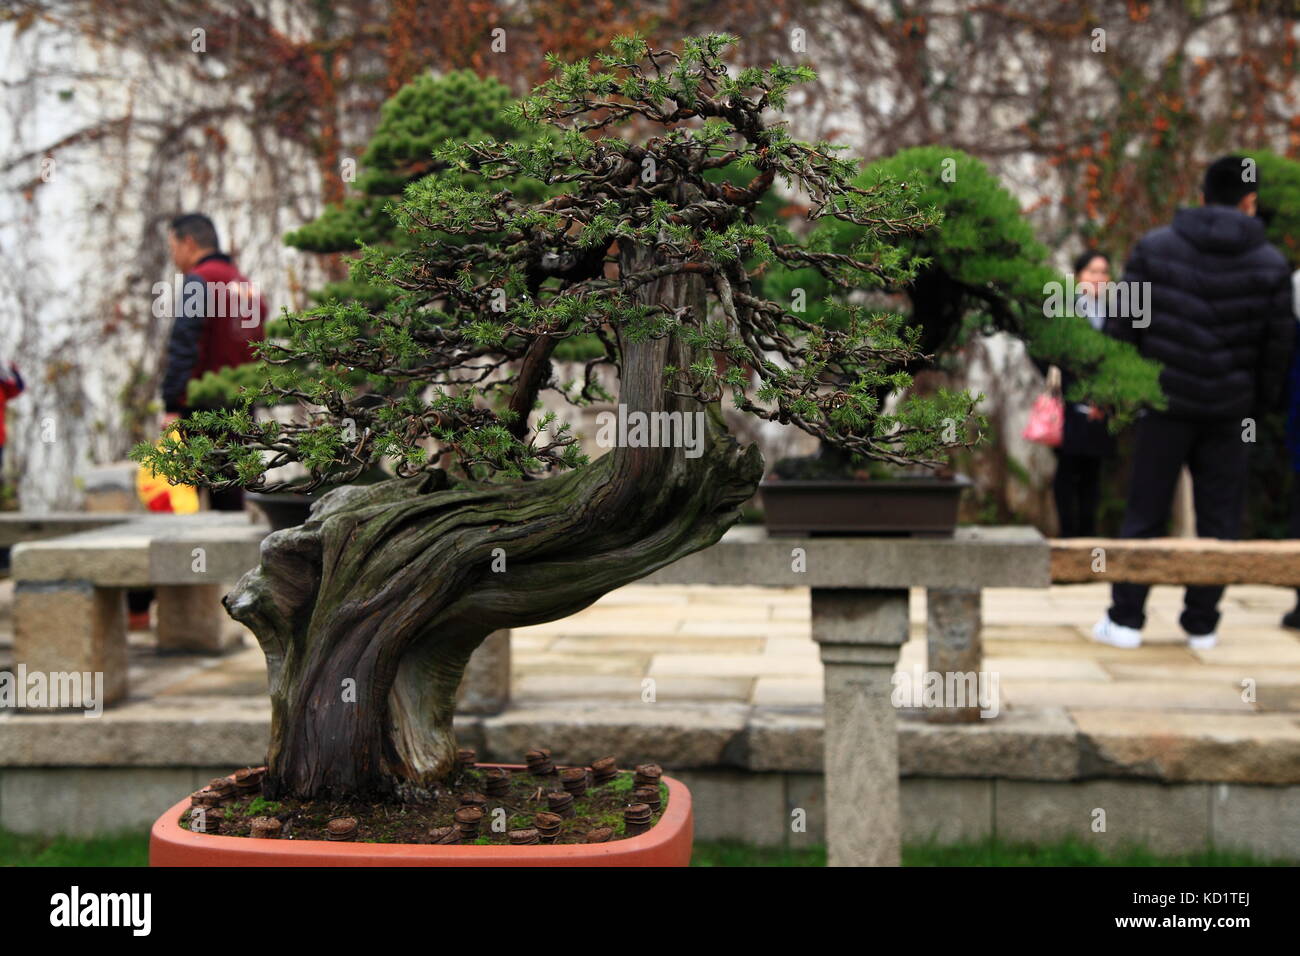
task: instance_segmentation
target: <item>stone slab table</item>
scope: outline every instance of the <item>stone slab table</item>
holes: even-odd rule
[[[32,673],[103,672],[105,705],[121,701],[127,694],[127,623],[125,591],[134,588],[154,588],[157,604],[157,635],[159,652],[221,654],[237,635],[220,599],[245,572],[259,564],[261,545],[270,528],[250,521],[248,513],[202,512],[192,515],[144,515],[74,534],[21,543],[13,550],[15,661]],[[494,632],[472,656],[458,696],[458,709],[463,713],[494,714],[506,708],[510,693],[510,639],[508,630]]]
[[[819,645],[825,680],[824,724],[828,862],[831,866],[895,866],[900,864],[899,779],[896,713],[891,697],[899,650],[909,635],[908,599],[911,586],[929,588],[931,651],[941,668],[978,669],[978,618],[980,589],[987,587],[1050,587],[1049,548],[1038,530],[1025,527],[960,528],[951,538],[844,537],[820,538],[774,537],[755,526],[732,528],[716,545],[675,562],[638,583],[811,588],[812,637]]]
[[[103,672],[105,705],[119,701],[127,694],[126,591],[133,588],[155,588],[158,611],[157,635],[159,650],[192,653],[222,653],[236,638],[220,600],[226,588],[257,560],[258,546],[268,530],[242,513],[209,512],[192,515],[143,515],[96,529],[18,544],[13,550],[15,661],[30,672]]]

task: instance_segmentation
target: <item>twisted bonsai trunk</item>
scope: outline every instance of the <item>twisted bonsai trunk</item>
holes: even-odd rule
[[[755,491],[763,464],[755,446],[741,452],[724,429],[719,408],[672,396],[664,387],[664,366],[688,367],[692,358],[674,338],[633,341],[621,335],[621,401],[631,411],[706,412],[707,429],[702,456],[687,459],[682,448],[615,448],[586,467],[541,481],[446,490],[442,475],[334,490],[320,501],[306,525],[271,534],[263,544],[261,568],[249,572],[225,600],[230,614],[254,631],[267,657],[273,710],[269,770],[263,789],[272,797],[419,798],[452,770],[455,751],[452,720],[456,690],[471,652],[495,629],[533,625],[573,614],[606,593],[715,542],[738,517],[737,507]],[[639,288],[639,301],[702,315],[707,303],[701,277],[674,274]],[[654,267],[650,250],[632,247],[620,252],[624,276]],[[504,551],[505,571],[492,571],[495,548]]]

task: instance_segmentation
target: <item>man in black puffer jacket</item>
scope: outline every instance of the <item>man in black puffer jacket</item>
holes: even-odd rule
[[[1191,471],[1198,536],[1234,540],[1240,532],[1247,478],[1247,456],[1259,412],[1279,405],[1295,335],[1290,270],[1284,256],[1266,241],[1263,224],[1255,217],[1258,183],[1254,162],[1234,155],[1215,161],[1205,173],[1201,207],[1178,209],[1172,225],[1149,232],[1137,243],[1125,267],[1124,283],[1141,283],[1140,291],[1130,284],[1128,303],[1146,304],[1142,311],[1109,317],[1106,332],[1135,345],[1144,356],[1162,363],[1160,382],[1169,406],[1162,412],[1148,411],[1139,422],[1126,511],[1120,534],[1124,539],[1165,535],[1176,483],[1184,463]],[[1093,631],[1097,640],[1120,647],[1139,647],[1148,586],[1124,583],[1113,585],[1112,606]],[[1222,587],[1188,586],[1180,622],[1193,649],[1215,646]]]

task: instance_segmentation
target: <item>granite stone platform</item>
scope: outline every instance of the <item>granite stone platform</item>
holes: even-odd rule
[[[952,840],[989,834],[1030,841],[1065,833],[1114,844],[1133,839],[1164,852],[1184,852],[1212,843],[1300,861],[1300,636],[1277,625],[1295,597],[1288,589],[1259,586],[1229,587],[1219,647],[1204,652],[1187,649],[1176,623],[1182,592],[1169,586],[1153,588],[1146,645],[1133,652],[1097,645],[1085,636],[1109,595],[1103,584],[987,591],[984,604],[984,667],[999,675],[999,715],[969,724],[933,724],[916,708],[900,708],[898,724],[902,839]],[[701,838],[731,836],[770,846],[823,842],[821,666],[810,632],[808,592],[804,589],[637,585],[619,590],[567,620],[512,632],[513,702],[501,715],[458,717],[461,739],[491,759],[516,759],[528,747],[549,743],[559,760],[587,761],[609,753],[664,763],[695,788]],[[253,641],[226,657],[156,654],[152,635],[136,631],[129,636],[130,695],[101,717],[0,712],[0,828],[30,832],[88,833],[142,826],[181,792],[264,755],[269,722],[264,663]],[[925,591],[910,594],[911,638],[901,646],[898,671],[912,677],[927,670]],[[9,582],[0,582],[0,669],[10,665]],[[1106,810],[1107,831],[1091,829],[1097,808]]]

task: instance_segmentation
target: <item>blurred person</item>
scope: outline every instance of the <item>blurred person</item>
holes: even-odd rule
[[[0,370],[7,367],[8,373],[0,372],[0,486],[3,482],[3,472],[4,452],[6,441],[6,428],[5,423],[7,402],[21,394],[25,389],[25,384],[16,364],[0,362]],[[10,548],[0,548],[0,570],[7,570],[9,566]]]
[[[188,415],[186,396],[189,382],[207,373],[251,362],[255,357],[251,346],[265,337],[266,305],[248,278],[237,269],[231,258],[220,250],[217,231],[209,216],[188,212],[171,220],[168,240],[172,260],[183,277],[174,305],[175,319],[167,345],[166,368],[161,387],[166,425]],[[215,510],[243,510],[243,492],[238,488],[210,494],[211,507]]]
[[[1107,333],[1135,345],[1142,355],[1161,363],[1160,384],[1169,404],[1164,411],[1149,410],[1140,417],[1121,539],[1155,537],[1165,534],[1180,468],[1187,464],[1192,478],[1198,536],[1234,540],[1240,533],[1247,480],[1247,420],[1280,402],[1295,335],[1290,269],[1284,256],[1266,240],[1263,222],[1255,217],[1259,185],[1254,163],[1231,155],[1213,162],[1204,175],[1201,207],[1178,209],[1171,225],[1148,232],[1135,246],[1126,264],[1123,282],[1142,284],[1144,293],[1130,289],[1128,301],[1147,303],[1140,322],[1131,315],[1107,316]],[[1149,586],[1118,582],[1112,588],[1112,605],[1093,630],[1095,640],[1126,649],[1140,646]],[[1222,587],[1188,586],[1180,623],[1193,650],[1216,646]]]
[[[171,308],[174,319],[168,341],[161,392],[164,408],[164,427],[190,415],[187,399],[189,382],[211,372],[253,361],[252,344],[265,338],[265,304],[248,279],[238,270],[230,257],[221,251],[217,232],[210,218],[197,212],[177,216],[170,222],[168,240],[170,256],[179,274],[173,285],[163,284],[163,289],[172,294]],[[149,608],[154,596],[153,589],[128,590],[129,626],[133,629],[149,628]],[[210,508],[220,511],[243,511],[243,491],[237,488],[209,493]]]
[[[8,373],[0,372],[0,474],[2,474],[6,438],[5,415],[7,402],[23,393],[25,389],[25,384],[16,364],[11,361],[7,363]],[[0,364],[0,368],[6,367]]]
[[[1287,445],[1291,453],[1292,479],[1290,516],[1288,533],[1291,538],[1300,540],[1300,335],[1297,340],[1292,357],[1286,427]],[[1282,626],[1300,630],[1300,588],[1297,588],[1297,606],[1282,617]],[[1300,293],[1295,300],[1295,314],[1300,320]],[[1300,279],[1300,270],[1294,275]]]
[[[1067,402],[1064,406],[1062,442],[1055,450],[1057,465],[1052,483],[1061,537],[1095,537],[1097,514],[1100,506],[1102,461],[1114,455],[1115,441],[1109,432],[1104,414],[1093,405]],[[1073,264],[1077,298],[1074,312],[1087,318],[1095,330],[1103,331],[1106,317],[1106,286],[1110,280],[1110,261],[1108,255],[1089,249],[1077,257]],[[1062,368],[1062,395],[1068,394],[1075,377]]]

